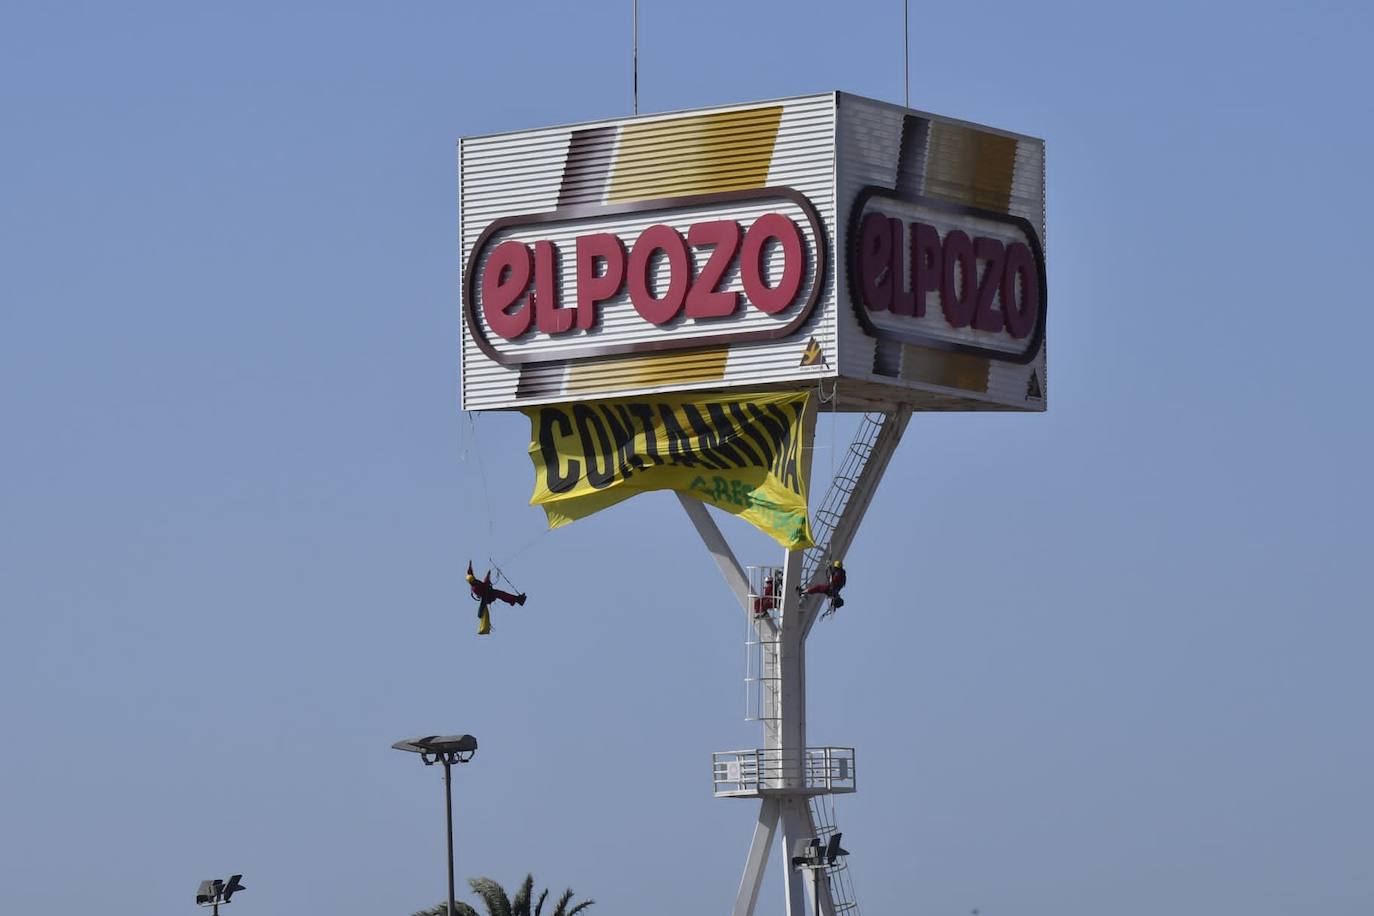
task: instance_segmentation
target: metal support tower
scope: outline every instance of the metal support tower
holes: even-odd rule
[[[825,835],[834,830],[833,803],[827,809],[825,796],[855,791],[853,748],[807,747],[805,642],[823,605],[821,596],[799,597],[796,586],[809,585],[826,575],[825,560],[844,558],[911,416],[908,405],[892,405],[890,409],[867,413],[812,522],[816,547],[785,552],[781,593],[770,613],[755,617],[753,599],[757,593],[704,504],[679,494],[679,499],[755,631],[750,643],[771,654],[758,668],[770,672],[757,683],[764,747],[713,754],[713,778],[716,796],[759,798],[759,811],[733,910],[733,916],[753,916],[768,858],[780,828],[785,856],[799,839]],[[822,916],[858,916],[849,877],[842,864],[827,870],[826,880],[816,882]],[[807,916],[810,888],[799,871],[785,868],[786,916]],[[815,408],[804,425],[807,464],[814,444]]]

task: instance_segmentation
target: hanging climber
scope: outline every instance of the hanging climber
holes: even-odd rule
[[[490,569],[482,581],[476,580],[471,561],[468,565],[466,580],[470,587],[472,598],[479,602],[478,617],[479,621],[478,635],[489,635],[492,629],[489,612],[490,603],[494,600],[499,600],[511,605],[525,605],[526,597],[525,593],[512,594],[496,588],[492,585]]]
[[[830,611],[832,613],[842,607],[844,603],[841,592],[847,582],[847,576],[841,561],[837,559],[831,565],[827,581],[812,586],[803,591],[801,586],[797,586],[798,593],[804,595],[820,594],[830,598],[832,605]]]

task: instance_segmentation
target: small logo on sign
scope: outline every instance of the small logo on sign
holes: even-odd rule
[[[1036,372],[1032,371],[1028,381],[1026,396],[1026,400],[1044,400],[1043,392]]]
[[[826,364],[821,346],[814,336],[809,341],[803,353],[799,366],[802,367],[809,367]]]

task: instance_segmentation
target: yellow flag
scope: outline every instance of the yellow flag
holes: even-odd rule
[[[537,472],[531,504],[544,506],[551,529],[586,516],[647,490],[673,489],[743,518],[790,550],[814,546],[809,525],[802,450],[808,392],[767,392],[751,394],[642,396],[638,398],[533,407],[523,411],[532,421],[532,440],[529,451]]]

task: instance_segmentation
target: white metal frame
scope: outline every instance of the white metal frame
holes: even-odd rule
[[[759,812],[734,905],[733,916],[753,916],[769,854],[781,826],[784,854],[799,841],[835,827],[818,823],[811,806],[812,797],[828,791],[854,791],[853,748],[808,748],[806,740],[805,641],[821,609],[821,596],[798,596],[807,551],[793,550],[785,554],[782,592],[777,613],[757,617],[751,612],[749,578],[703,503],[679,494],[679,500],[761,641],[777,642],[777,680],[762,682],[771,715],[758,717],[764,729],[764,748],[714,755],[713,776],[718,760],[728,768],[731,754],[739,765],[752,754],[756,785],[748,790],[727,791],[718,794],[760,798]],[[828,544],[820,545],[828,559],[843,560],[909,421],[911,410],[908,405],[887,405],[882,425],[870,447],[865,445],[859,472],[849,483],[844,506],[831,528]],[[842,781],[830,779],[831,789],[821,788],[809,763],[812,753],[824,753],[826,771],[844,750],[849,753],[849,779],[843,788],[833,788]],[[785,870],[786,916],[808,916],[809,884],[797,870]],[[817,882],[822,916],[838,916],[830,898],[831,881]],[[804,450],[808,465],[814,442],[815,414],[814,405],[804,424]],[[825,574],[825,564],[811,563],[816,580]]]

